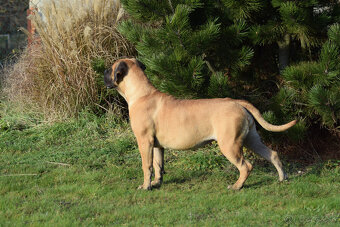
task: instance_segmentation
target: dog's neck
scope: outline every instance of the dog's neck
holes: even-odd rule
[[[129,107],[130,107],[139,99],[153,93],[158,90],[150,83],[150,82],[144,73],[139,73],[132,77],[128,76],[124,78],[125,82],[123,87],[122,85],[118,90],[118,91],[124,98],[127,102]]]

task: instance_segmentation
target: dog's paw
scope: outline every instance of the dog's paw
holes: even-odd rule
[[[152,187],[155,188],[159,188],[160,187],[162,182],[160,181],[152,181],[151,184]]]
[[[242,187],[233,185],[228,185],[227,189],[228,187],[228,189],[237,191],[241,189],[243,187],[241,186]]]
[[[141,185],[136,189],[141,190],[151,190],[151,185],[143,186],[145,185]]]
[[[287,181],[288,180],[288,176],[285,172],[282,177],[279,177],[279,182]]]

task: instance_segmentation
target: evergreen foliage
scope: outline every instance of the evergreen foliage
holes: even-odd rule
[[[302,119],[290,133],[299,139],[309,125],[319,122],[330,131],[337,128],[339,116],[339,45],[338,24],[329,27],[327,42],[327,28],[339,19],[340,11],[338,1],[312,0],[303,1],[291,0],[274,0],[270,1],[254,0],[169,0],[165,1],[151,0],[122,0],[123,6],[131,17],[120,24],[119,30],[128,40],[134,44],[138,52],[138,57],[146,66],[146,72],[153,84],[160,90],[181,98],[228,97],[246,98],[261,108],[269,105],[268,100],[272,97],[274,111],[264,114],[270,122],[279,124],[297,117]],[[265,80],[278,85],[281,81],[279,68],[285,85],[280,89],[266,86]],[[296,65],[289,67],[289,60],[294,60]]]
[[[267,12],[260,17],[252,27],[252,39],[255,44],[266,45],[274,45],[278,50],[279,69],[282,70],[288,66],[291,57],[290,50],[294,42],[303,50],[310,50],[310,48],[320,44],[320,35],[324,33],[328,24],[332,23],[333,19],[332,15],[338,8],[335,1],[321,1],[313,0],[301,1],[273,0],[269,2],[271,3],[263,4],[263,12]]]
[[[289,117],[296,116],[300,116],[307,125],[314,124],[318,122],[323,126],[330,130],[339,131],[340,111],[340,28],[339,24],[334,24],[329,28],[328,33],[329,39],[323,44],[318,61],[310,62],[305,62],[286,68],[283,72],[284,85],[275,97],[274,102],[278,111],[279,115]]]
[[[179,97],[191,97],[224,96],[228,94],[228,78],[225,72],[225,68],[234,76],[249,65],[254,53],[252,49],[243,42],[248,33],[246,23],[242,18],[248,18],[250,12],[256,10],[257,1],[239,1],[208,2],[196,0],[143,1],[123,0],[123,6],[134,19],[121,23],[120,32],[128,38],[136,46],[140,60],[144,62],[147,68],[147,74],[153,82],[160,90],[165,91]],[[225,5],[230,6],[232,10],[227,13]],[[249,8],[243,8],[244,4]]]

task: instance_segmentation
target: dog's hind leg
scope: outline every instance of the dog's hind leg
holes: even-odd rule
[[[155,173],[155,179],[151,182],[151,186],[154,187],[158,187],[162,184],[164,168],[164,148],[156,148],[156,146],[153,150],[153,166]]]
[[[252,169],[252,165],[246,160],[245,160],[241,151],[242,146],[240,145],[243,144],[239,141],[230,140],[226,142],[225,143],[222,138],[222,140],[218,140],[218,143],[222,153],[229,161],[237,167],[240,173],[240,175],[238,179],[234,185],[227,187],[234,190],[238,190],[242,188],[244,183],[248,177]]]
[[[244,141],[244,145],[248,148],[261,156],[274,165],[278,172],[279,176],[279,181],[283,181],[283,180],[287,179],[287,175],[285,173],[283,169],[282,164],[277,153],[277,152],[272,150],[262,143],[261,139],[254,125],[250,130],[247,136]]]

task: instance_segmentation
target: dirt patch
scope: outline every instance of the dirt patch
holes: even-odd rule
[[[320,161],[331,160],[340,160],[340,135],[337,133],[332,133],[324,129],[315,127],[310,129],[308,134],[302,142],[298,143],[288,142],[288,141],[280,145],[277,145],[274,147],[277,151],[288,159],[304,163],[309,164]]]

